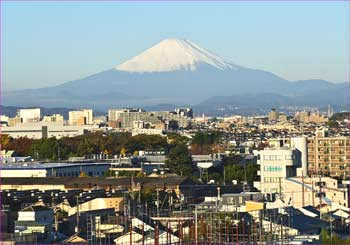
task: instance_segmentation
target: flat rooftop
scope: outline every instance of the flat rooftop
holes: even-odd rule
[[[112,165],[109,163],[101,162],[98,162],[94,163],[22,163],[4,164],[0,164],[0,170],[22,170],[36,169],[40,170],[41,169],[46,170],[44,169],[61,168],[73,167],[82,166],[108,166]]]

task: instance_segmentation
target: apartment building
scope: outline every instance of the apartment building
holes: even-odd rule
[[[326,176],[330,176],[340,178],[346,178],[350,176],[350,136],[341,136],[329,137],[327,129],[323,129],[316,132],[316,136],[308,138],[308,172],[310,175],[315,174],[321,174]]]
[[[69,111],[69,124],[72,125],[92,125],[93,123],[93,113],[92,109],[83,109],[81,110],[73,111]]]

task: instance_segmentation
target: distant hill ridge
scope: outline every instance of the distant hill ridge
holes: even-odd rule
[[[289,81],[267,71],[245,68],[223,58],[207,50],[188,40],[166,39],[127,61],[117,66],[81,79],[67,82],[57,86],[35,89],[30,89],[7,92],[3,93],[3,105],[24,106],[66,107],[71,108],[87,107],[102,110],[114,107],[125,107],[152,106],[160,104],[185,104],[189,105],[204,104],[210,106],[220,103],[231,104],[239,106],[247,103],[258,106],[268,106],[274,101],[281,104],[312,105],[324,105],[329,104],[350,105],[350,83],[337,84],[318,79],[298,81]]]

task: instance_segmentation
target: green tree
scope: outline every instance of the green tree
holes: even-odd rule
[[[109,170],[108,170],[104,173],[104,177],[115,177],[116,176],[115,171]]]
[[[246,169],[244,169],[244,165],[240,165],[236,164],[227,166],[225,166],[225,173],[226,181],[229,181],[236,180],[240,182],[245,181],[245,175],[247,178],[247,182],[251,184],[257,179],[257,172],[259,168],[259,165],[251,163],[246,165]]]
[[[192,158],[190,153],[186,145],[182,144],[177,145],[171,149],[168,155],[168,159],[166,161],[166,166],[171,170],[177,174],[179,175],[190,176],[192,172],[193,169],[192,164]]]
[[[339,127],[339,125],[337,121],[333,120],[329,120],[326,124],[331,128],[335,128]]]
[[[58,143],[56,138],[54,137],[50,137],[52,138],[45,138],[38,140],[33,141],[30,152],[32,156],[38,157],[41,160],[52,160],[56,161],[58,158]]]
[[[191,145],[191,152],[194,154],[207,154],[214,153],[218,152],[219,147],[222,136],[223,136],[221,132],[215,131],[206,132],[202,132],[198,131],[195,135],[192,140]]]

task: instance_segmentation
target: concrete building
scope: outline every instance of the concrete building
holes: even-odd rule
[[[17,112],[17,117],[20,118],[21,118],[22,123],[35,122],[36,122],[40,121],[41,117],[41,112],[40,108],[34,108],[32,109],[18,109]]]
[[[315,207],[321,204],[327,206],[329,210],[335,210],[339,208],[345,208],[349,211],[349,189],[347,185],[339,184],[337,180],[329,177],[310,176],[312,177],[297,177],[287,178],[284,183],[284,187],[283,198],[286,203],[289,203],[293,206],[297,208],[307,206],[313,206]]]
[[[22,123],[22,119],[21,118],[16,116],[17,117],[9,118],[8,122],[8,126],[11,127],[19,125]]]
[[[318,112],[314,113],[304,111],[302,112],[296,112],[294,117],[297,121],[305,123],[324,123],[328,121],[328,118],[324,116],[319,114]]]
[[[191,117],[185,115],[191,115],[191,110],[186,110],[184,111],[179,109],[178,112],[160,111],[151,112],[147,112],[141,109],[109,109],[108,114],[109,122],[118,122],[117,125],[122,128],[134,128],[134,121],[142,121],[145,123],[149,123],[153,125],[161,125],[168,121],[177,121],[180,128],[181,127],[187,127],[190,123]]]
[[[328,137],[328,131],[324,129],[320,129],[322,130],[317,130],[316,135],[308,138],[308,170],[309,174],[319,174],[328,175],[334,177],[343,178],[347,178],[350,174],[350,136],[344,136]]]
[[[86,128],[79,126],[66,126],[62,124],[40,123],[34,124],[27,124],[19,125],[11,127],[2,127],[1,132],[2,134],[6,134],[14,138],[26,137],[28,138],[37,139],[54,137],[58,138],[67,137],[72,137],[86,134],[87,130]]]
[[[83,110],[73,111],[69,111],[69,124],[72,125],[92,125],[93,123],[93,113],[92,109],[81,109]]]
[[[111,165],[107,163],[82,163],[78,164],[56,163],[47,163],[43,164],[33,163],[18,163],[14,164],[8,164],[0,166],[0,178],[19,177],[23,178],[28,177],[36,178],[51,177],[77,177],[81,175],[81,173],[85,173],[86,176],[95,177],[99,177],[103,176],[107,172]]]
[[[260,177],[260,182],[254,182],[254,186],[263,193],[280,193],[284,191],[283,186],[284,188],[285,179],[289,177],[293,177],[297,176],[297,168],[301,168],[301,156],[298,150],[285,147],[281,147],[277,148],[268,148],[254,153],[257,155],[257,162],[260,166],[260,171],[257,172]]]
[[[178,115],[188,117],[193,118],[193,112],[192,108],[176,108],[175,111]]]
[[[133,128],[132,131],[132,136],[141,135],[139,134],[148,135],[157,135],[164,136],[164,131],[162,129],[148,128]]]
[[[274,148],[285,147],[298,150],[297,151],[301,161],[301,167],[302,168],[298,169],[297,176],[306,176],[308,172],[308,150],[307,137],[305,136],[299,136],[297,137],[276,138],[270,139],[268,140],[269,146]]]
[[[273,109],[268,113],[268,120],[271,121],[277,121],[279,118],[279,114],[278,110],[275,109],[275,108],[271,108]]]
[[[55,123],[53,122],[63,123],[64,121],[64,117],[62,115],[58,114],[54,114],[52,115],[48,115],[43,117],[42,121],[45,122],[51,123],[51,122]]]
[[[9,117],[5,115],[0,115],[0,121],[3,125],[3,123],[7,123],[8,125],[9,121]]]

